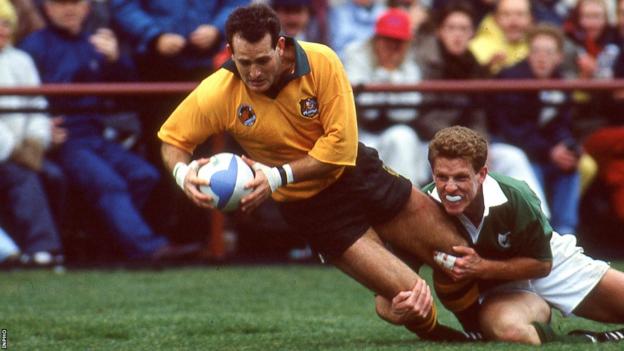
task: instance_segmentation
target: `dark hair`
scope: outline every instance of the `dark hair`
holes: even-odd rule
[[[458,0],[456,1],[452,1],[448,3],[435,14],[435,24],[436,28],[440,28],[443,24],[446,19],[452,14],[457,12],[462,13],[466,15],[470,18],[473,29],[476,25],[476,15],[473,6],[469,2],[462,0]]]
[[[563,32],[557,27],[550,24],[538,24],[529,30],[527,34],[528,41],[529,45],[537,36],[544,35],[553,38],[556,42],[559,52],[563,52],[565,38]]]
[[[279,20],[275,12],[269,6],[262,4],[253,4],[248,6],[236,8],[229,16],[225,25],[225,32],[227,41],[233,51],[232,41],[235,34],[239,34],[242,38],[251,43],[256,43],[265,37],[268,32],[271,36],[272,47],[276,47],[281,27]]]
[[[452,126],[438,131],[434,136],[429,145],[428,158],[430,164],[433,170],[435,160],[439,157],[450,158],[461,158],[469,162],[475,171],[481,170],[486,164],[488,152],[488,147],[486,139],[480,134],[468,128],[460,126]]]

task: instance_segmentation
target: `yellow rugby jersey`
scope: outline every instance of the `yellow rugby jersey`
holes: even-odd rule
[[[355,166],[358,142],[355,106],[351,87],[343,67],[336,54],[328,47],[320,44],[300,42],[287,38],[295,48],[295,72],[280,86],[263,95],[249,91],[240,77],[233,61],[229,61],[216,72],[208,77],[182,102],[165,122],[157,135],[162,141],[192,153],[196,147],[212,135],[225,131],[234,137],[251,159],[272,166],[277,166],[299,159],[308,155],[324,163],[346,166]],[[293,183],[280,188],[272,195],[278,202],[309,198],[335,182],[345,169],[341,167],[326,177]]]

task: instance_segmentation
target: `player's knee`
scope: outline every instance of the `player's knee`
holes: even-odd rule
[[[528,344],[539,344],[539,338],[536,333],[531,333],[531,326],[509,321],[502,321],[493,321],[482,323],[481,327],[483,332],[487,339],[497,341]]]

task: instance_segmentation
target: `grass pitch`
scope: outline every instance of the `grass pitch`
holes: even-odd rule
[[[255,350],[261,351],[280,350],[502,350],[524,350],[530,347],[497,343],[454,345],[422,342],[402,328],[391,326],[378,319],[374,312],[372,294],[331,266],[215,266],[169,269],[161,271],[94,270],[90,271],[71,271],[61,274],[44,271],[0,272],[0,327],[7,330],[8,349],[27,350]],[[566,331],[576,328],[603,330],[615,327],[573,318],[563,319],[555,313],[555,329]],[[545,346],[542,350],[619,350],[624,348],[623,343],[598,345],[553,344]],[[447,311],[440,310],[440,321],[458,327],[457,323]]]

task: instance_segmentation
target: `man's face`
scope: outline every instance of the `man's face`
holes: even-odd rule
[[[279,39],[277,47],[272,47],[271,42],[271,35],[267,33],[264,38],[254,44],[247,41],[239,34],[235,34],[232,39],[232,46],[230,49],[232,53],[232,60],[234,61],[243,81],[249,89],[257,93],[263,93],[269,90],[278,79],[280,74],[281,62],[281,57],[284,52],[284,38]]]
[[[462,158],[451,158],[439,157],[434,161],[433,174],[434,183],[445,210],[448,214],[456,216],[461,214],[468,209],[470,209],[479,192],[487,174],[487,167],[483,167],[479,172],[476,172],[468,161]]]
[[[496,22],[501,28],[507,40],[512,43],[517,43],[524,39],[524,37],[531,24],[532,18],[531,20],[530,8],[528,0],[500,0],[495,16]]]
[[[468,15],[462,12],[455,12],[448,15],[438,30],[438,37],[448,52],[453,55],[458,56],[462,55],[467,51],[469,42],[473,35],[474,31],[471,19]]]
[[[584,1],[579,8],[579,23],[590,39],[597,39],[605,29],[607,25],[607,17],[606,8],[596,1]]]
[[[528,60],[534,75],[538,78],[543,79],[551,78],[554,72],[561,63],[563,59],[563,56],[557,45],[557,41],[549,35],[542,34],[534,37],[530,44],[530,48]]]
[[[77,34],[81,31],[83,23],[89,12],[90,6],[88,0],[46,0],[44,3],[44,9],[51,22],[56,26],[73,34]]]
[[[12,29],[11,25],[8,21],[1,19],[0,20],[0,49],[2,49],[8,45],[10,43],[12,35]]]
[[[307,27],[310,20],[310,12],[308,8],[304,6],[300,6],[296,7],[282,7],[276,8],[276,13],[280,21],[283,31],[286,35],[294,37],[305,31]]]
[[[378,65],[389,70],[397,69],[403,62],[406,56],[410,43],[408,40],[402,40],[381,36],[375,36],[373,44],[373,48],[377,61]]]

